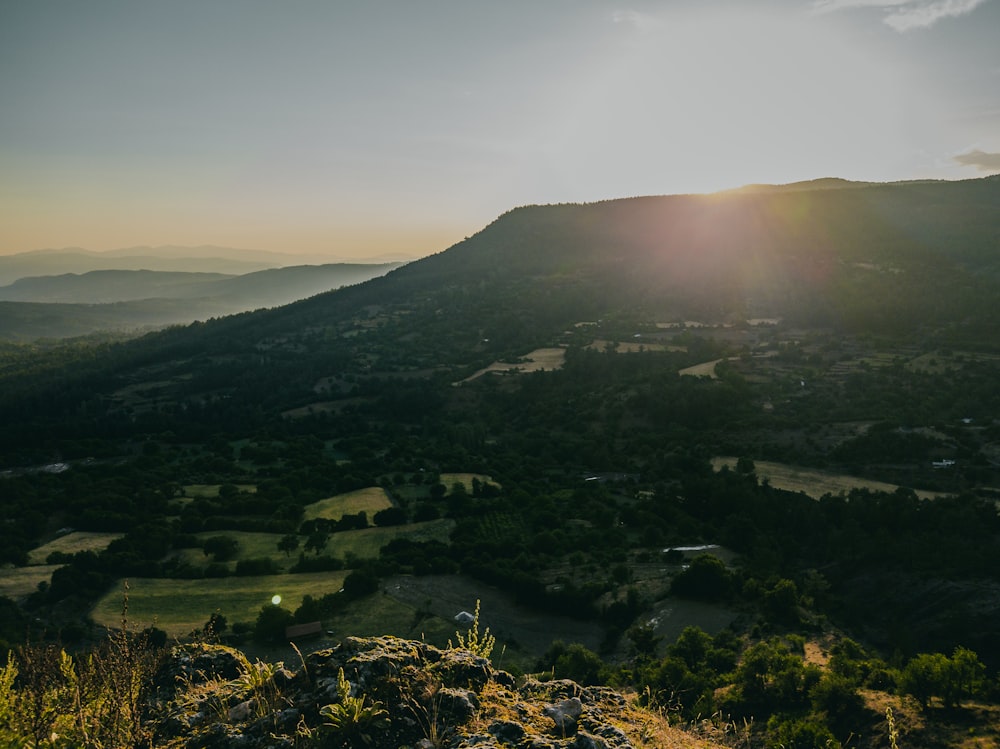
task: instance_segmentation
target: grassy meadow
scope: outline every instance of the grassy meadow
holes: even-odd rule
[[[473,479],[477,479],[482,483],[488,483],[499,486],[490,476],[482,474],[468,473],[441,473],[438,480],[450,491],[453,485],[457,483],[461,483],[470,495],[473,488],[472,483]]]
[[[323,499],[306,506],[304,510],[303,521],[321,518],[337,521],[347,514],[356,514],[362,511],[366,512],[370,522],[375,513],[393,506],[392,502],[384,489],[380,487],[368,487]]]
[[[678,375],[685,376],[708,377],[712,379],[716,379],[716,365],[725,360],[721,358],[710,361],[701,363],[679,370]]]
[[[380,549],[394,539],[405,537],[417,541],[437,540],[447,544],[455,521],[448,519],[438,519],[430,521],[399,526],[377,527],[332,533],[322,554],[345,559],[350,555],[360,559],[373,559],[377,557]],[[233,559],[225,564],[232,571],[240,560],[268,558],[279,568],[287,569],[297,561],[301,549],[288,555],[278,550],[277,545],[284,535],[271,533],[234,531],[213,531],[194,534],[201,543],[212,537],[224,536],[234,539],[239,545]],[[205,567],[214,560],[198,548],[180,549],[176,554],[182,561],[197,569]],[[299,537],[303,544],[306,537]]]
[[[773,487],[784,490],[803,493],[812,498],[818,499],[827,494],[836,495],[849,492],[853,489],[868,489],[874,492],[893,492],[900,487],[894,484],[856,477],[846,474],[840,474],[805,468],[769,461],[755,461],[755,472],[759,480],[767,479]],[[724,466],[735,470],[738,458],[718,456],[712,459],[713,470],[719,470]],[[915,490],[916,495],[922,499],[934,499],[946,493],[922,490]]]
[[[211,615],[217,611],[226,617],[229,623],[255,621],[262,607],[270,604],[273,596],[281,595],[281,606],[293,611],[300,605],[305,594],[316,598],[339,591],[348,573],[344,571],[256,577],[233,577],[192,581],[182,580],[139,578],[129,580],[128,617],[131,624],[140,628],[154,625],[174,637],[184,636],[194,630],[200,630]],[[120,626],[123,597],[123,581],[118,581],[95,605],[90,614],[96,623],[110,627]]]
[[[99,551],[104,549],[113,541],[124,536],[119,533],[110,533],[75,531],[59,537],[30,551],[28,555],[28,565],[43,565],[50,554],[58,552],[72,555],[81,551]]]
[[[37,590],[39,583],[49,583],[53,570],[57,569],[62,565],[37,565],[25,567],[15,567],[0,569],[0,597],[18,598],[32,594]]]
[[[565,362],[565,348],[539,348],[525,355],[522,361],[516,363],[497,361],[467,377],[460,382],[468,382],[489,373],[509,373],[520,372],[525,373],[561,369]]]

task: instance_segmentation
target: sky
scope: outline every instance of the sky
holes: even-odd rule
[[[0,0],[0,254],[67,246],[102,251],[142,245],[216,245],[349,259],[424,255],[443,250],[515,206],[721,190],[751,183],[783,183],[832,176],[855,180],[964,179],[1000,172],[1000,0],[458,0],[87,0]]]

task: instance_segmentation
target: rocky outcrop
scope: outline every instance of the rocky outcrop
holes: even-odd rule
[[[659,717],[640,709],[620,694],[606,687],[585,687],[563,680],[545,682],[529,679],[519,685],[511,674],[494,669],[488,660],[463,649],[439,649],[422,642],[382,637],[348,638],[335,648],[310,653],[295,671],[278,664],[251,663],[241,652],[219,646],[178,646],[157,674],[155,697],[149,713],[156,746],[189,749],[347,747],[438,749],[625,749],[663,744],[648,741],[658,731],[671,731]],[[672,746],[695,746],[694,738],[675,730]]]

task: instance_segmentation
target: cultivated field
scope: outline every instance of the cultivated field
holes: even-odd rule
[[[898,489],[898,485],[841,474],[830,473],[814,469],[802,468],[786,464],[764,461],[755,461],[755,472],[759,479],[767,479],[772,486],[779,489],[796,492],[801,492],[817,500],[827,494],[836,495],[849,492],[853,489],[868,489],[872,491],[887,492],[891,493]],[[718,470],[725,466],[735,470],[737,457],[716,457],[711,460],[714,469]],[[922,499],[932,499],[946,495],[946,493],[921,490],[915,490],[916,495]]]
[[[504,362],[495,362],[461,381],[468,382],[488,373],[501,373],[549,371],[562,368],[565,361],[565,348],[541,348],[526,354],[521,362],[516,363]]]
[[[35,566],[0,569],[0,596],[14,598],[30,595],[37,590],[39,583],[49,583],[53,570],[57,569],[62,565],[35,565]]]
[[[715,369],[717,364],[723,360],[722,358],[698,364],[679,370],[678,374],[682,376],[706,376],[715,379],[716,377]]]
[[[305,507],[303,519],[310,520],[322,518],[338,521],[346,514],[355,515],[362,511],[366,512],[370,522],[375,513],[393,506],[392,502],[384,489],[380,487],[369,487],[320,500]]]
[[[440,483],[444,485],[450,491],[452,486],[456,483],[461,483],[465,488],[467,492],[471,494],[472,490],[472,483],[473,479],[477,479],[482,483],[488,483],[499,486],[492,478],[484,474],[464,473],[441,473],[439,479]]]
[[[254,622],[263,606],[270,605],[273,596],[280,595],[282,607],[293,611],[300,606],[305,594],[316,598],[339,591],[348,572],[343,571],[259,577],[235,577],[194,581],[140,578],[129,579],[128,616],[130,624],[137,628],[155,626],[166,631],[170,636],[179,637],[202,628],[212,614],[218,612],[225,616],[230,624],[240,621]],[[121,619],[123,581],[119,581],[96,604],[91,613],[95,623],[111,627],[120,627]]]
[[[74,554],[81,551],[96,551],[103,550],[114,540],[121,538],[124,534],[114,533],[84,532],[79,531],[66,534],[30,551],[28,555],[28,565],[43,565],[50,554],[54,552],[69,554]]]

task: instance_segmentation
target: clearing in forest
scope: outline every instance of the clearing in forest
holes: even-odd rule
[[[500,486],[489,475],[470,473],[441,473],[438,481],[450,491],[454,484],[461,483],[470,495],[473,488],[472,483],[473,479],[477,479],[480,483],[484,484],[488,483],[498,487]]]
[[[819,499],[827,494],[836,495],[849,492],[853,489],[867,489],[874,492],[892,493],[898,489],[898,485],[842,474],[832,473],[780,463],[767,461],[754,461],[755,472],[759,480],[767,479],[771,486],[784,490],[803,493],[814,499]],[[714,470],[719,470],[725,466],[734,470],[738,461],[736,457],[720,456],[712,458],[711,462]],[[922,490],[915,490],[916,495],[922,499],[932,499],[947,495],[947,493]]]
[[[384,489],[377,487],[369,487],[323,499],[308,505],[304,509],[303,520],[307,521],[320,518],[338,521],[345,515],[355,515],[362,511],[366,512],[370,522],[375,512],[392,507],[393,503]]]
[[[63,565],[36,565],[27,567],[16,567],[0,569],[0,597],[17,598],[30,595],[38,589],[38,585],[43,582],[48,583],[54,570]]]
[[[305,594],[318,598],[340,590],[348,573],[344,571],[331,572],[192,580],[133,578],[129,580],[128,603],[128,619],[131,626],[138,629],[154,626],[166,631],[170,636],[179,637],[201,629],[214,612],[224,615],[230,625],[236,622],[254,622],[264,605],[272,605],[273,596],[281,596],[280,606],[293,611],[299,607]],[[117,628],[121,625],[124,581],[119,580],[95,605],[91,613],[93,620],[100,625]]]
[[[565,348],[541,348],[530,352],[516,362],[498,361],[478,371],[456,384],[468,382],[488,373],[508,374],[513,373],[523,373],[561,369],[565,362]]]
[[[32,550],[28,554],[28,565],[43,565],[50,554],[57,552],[71,555],[81,551],[99,551],[104,549],[114,540],[121,538],[125,534],[117,533],[75,531],[66,534]]]
[[[455,522],[449,518],[423,522],[385,527],[375,527],[330,533],[324,548],[320,550],[320,555],[335,557],[345,561],[349,556],[360,559],[377,559],[380,549],[397,538],[407,538],[417,542],[433,540],[448,544]],[[240,560],[269,558],[278,569],[287,569],[296,563],[300,554],[305,554],[307,559],[317,555],[312,551],[307,552],[303,549],[307,537],[299,535],[300,547],[289,554],[278,550],[278,544],[285,534],[225,530],[196,533],[195,537],[202,542],[210,538],[221,536],[231,538],[239,544],[232,559],[224,563],[231,572]],[[205,569],[214,560],[199,548],[189,548],[176,551],[176,558],[196,569]]]

